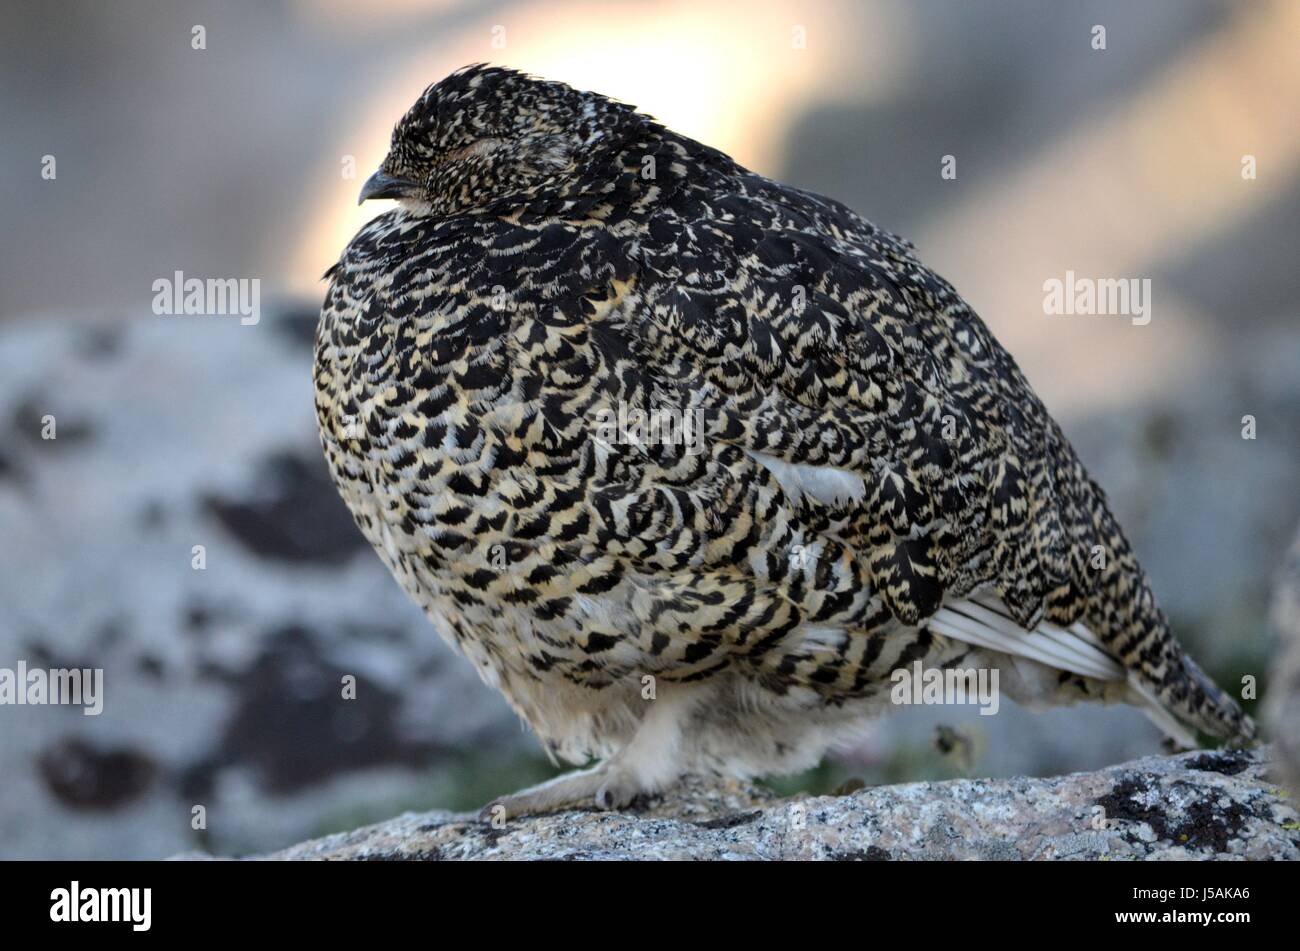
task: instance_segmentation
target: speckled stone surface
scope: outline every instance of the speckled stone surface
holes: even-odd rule
[[[1152,757],[1094,772],[1055,777],[952,781],[866,788],[845,796],[780,799],[761,789],[737,783],[708,784],[694,780],[625,814],[576,811],[511,821],[498,828],[469,814],[408,813],[382,824],[307,842],[264,857],[279,860],[450,860],[454,859],[551,860],[799,860],[1042,859],[1119,860],[1154,859],[1300,859],[1300,817],[1292,800],[1272,781],[1270,750],[1195,752],[1172,757]]]
[[[1274,737],[1274,749],[1279,775],[1293,796],[1300,796],[1300,532],[1298,532],[1279,574],[1272,603],[1272,624],[1277,639],[1275,667],[1270,682],[1266,705],[1266,715]]]

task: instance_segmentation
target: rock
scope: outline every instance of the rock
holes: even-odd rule
[[[1298,533],[1279,574],[1272,605],[1272,624],[1277,636],[1276,658],[1266,706],[1266,717],[1273,734],[1279,770],[1293,794],[1300,797],[1300,533]]]
[[[1300,859],[1300,814],[1268,778],[1269,749],[1250,751],[1193,752],[1173,757],[1151,757],[1094,772],[1057,777],[951,781],[865,788],[844,796],[779,798],[770,792],[745,783],[691,781],[627,814],[577,811],[513,820],[498,828],[469,814],[409,813],[384,823],[311,841],[263,857],[282,860],[587,859],[889,860],[894,859]]]
[[[12,322],[0,327],[0,666],[102,668],[105,699],[101,716],[70,708],[0,706],[0,858],[154,858],[193,848],[219,853],[264,851],[394,813],[453,801],[469,756],[499,756],[507,769],[536,748],[498,694],[480,684],[472,666],[457,660],[371,552],[330,481],[316,436],[309,368],[316,308],[270,309],[258,326],[217,318],[141,317],[83,326],[74,321]],[[199,806],[207,816],[205,829],[191,822]]]

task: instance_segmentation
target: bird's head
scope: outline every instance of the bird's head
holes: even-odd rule
[[[476,210],[505,209],[544,194],[559,197],[573,192],[597,158],[616,139],[615,131],[637,115],[631,107],[592,93],[577,91],[562,83],[539,80],[510,69],[477,65],[460,70],[428,88],[395,126],[388,155],[360,191],[359,203],[374,198],[396,198],[408,211],[420,215],[447,216]]]

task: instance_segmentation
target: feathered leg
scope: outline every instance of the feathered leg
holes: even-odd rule
[[[640,795],[659,791],[678,779],[682,772],[680,750],[683,729],[691,711],[700,700],[703,688],[696,686],[672,685],[653,700],[631,740],[615,754],[595,767],[567,773],[543,783],[495,800],[484,807],[480,814],[483,819],[507,818],[591,805],[608,810],[623,808]]]

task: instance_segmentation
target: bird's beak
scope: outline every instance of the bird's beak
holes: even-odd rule
[[[358,200],[358,205],[370,199],[400,198],[414,194],[417,188],[417,184],[409,180],[391,176],[381,171],[377,171],[363,185]]]

